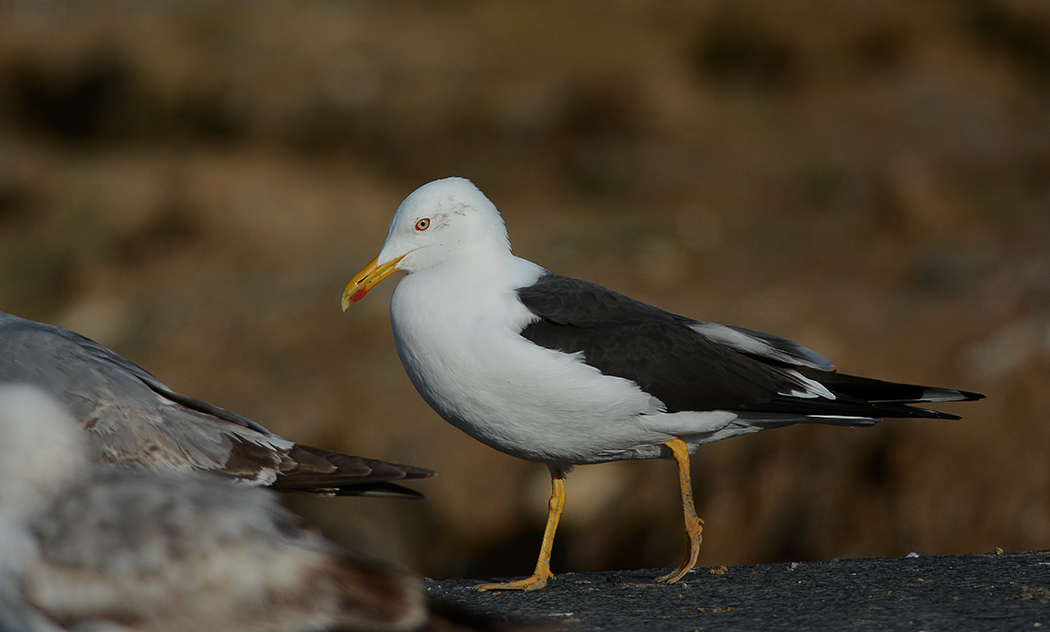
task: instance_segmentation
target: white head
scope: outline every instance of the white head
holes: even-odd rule
[[[36,387],[24,384],[11,383],[0,385],[0,516],[24,515],[50,500],[51,496],[70,482],[88,467],[84,434],[68,412],[53,397]]]
[[[397,270],[403,270],[409,273],[426,269],[477,251],[510,253],[510,246],[503,220],[495,206],[478,188],[465,178],[451,177],[431,182],[418,188],[401,203],[391,221],[385,243],[379,255],[349,283],[343,297],[343,309],[364,297],[369,289]]]
[[[19,577],[37,554],[36,542],[28,527],[29,521],[35,513],[48,507],[56,495],[88,467],[83,434],[67,411],[55,399],[38,388],[27,384],[0,383],[0,594],[13,586],[10,576]]]

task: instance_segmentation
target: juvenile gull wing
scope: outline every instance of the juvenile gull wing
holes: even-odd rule
[[[126,624],[133,630],[173,629],[252,630],[265,629],[298,630],[335,629],[360,630],[405,630],[418,628],[426,618],[425,597],[419,577],[337,548],[277,503],[276,496],[266,490],[237,488],[210,477],[143,475],[111,469],[72,486],[54,499],[53,505],[28,523],[41,553],[22,578],[25,600],[61,625],[114,621]]]
[[[979,395],[962,391],[896,383],[838,374],[825,358],[794,342],[747,329],[694,321],[665,311],[588,282],[548,273],[534,284],[517,290],[519,300],[538,318],[523,329],[521,335],[535,344],[567,353],[581,353],[583,361],[605,373],[630,380],[665,404],[667,412],[725,410],[746,413],[813,417],[796,421],[839,423],[849,418],[872,420],[885,417],[958,418],[953,415],[907,406],[912,403],[979,399]]]
[[[282,631],[351,630],[417,630],[428,620],[425,592],[420,577],[336,547],[279,504],[277,495],[269,490],[237,488],[219,477],[141,472],[101,466],[87,458],[82,430],[53,397],[30,385],[0,385],[0,533],[0,622],[18,630],[51,631],[51,623],[64,629],[117,629],[141,632],[169,630]]]
[[[271,485],[277,489],[325,495],[375,495],[421,497],[419,493],[392,482],[432,476],[431,470],[342,454],[293,443],[271,432],[255,422],[227,410],[175,392],[143,368],[98,343],[66,329],[0,312],[0,381],[28,383],[43,389],[67,408],[89,434],[92,457],[96,461],[154,471],[216,473],[249,485]]]

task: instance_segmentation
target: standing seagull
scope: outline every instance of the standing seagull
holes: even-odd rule
[[[338,453],[291,442],[248,419],[224,409],[175,392],[137,364],[94,341],[66,329],[0,312],[0,381],[32,384],[55,398],[72,413],[88,433],[91,458],[99,462],[158,472],[211,472],[246,485],[320,495],[363,495],[420,498],[421,493],[391,482],[433,476],[431,470]]]
[[[505,227],[497,208],[468,179],[450,178],[425,184],[404,200],[395,212],[381,253],[347,285],[342,301],[344,310],[397,269],[407,272],[391,298],[391,320],[398,355],[418,392],[444,419],[485,444],[516,457],[546,463],[553,479],[548,519],[535,572],[524,580],[478,586],[480,590],[539,589],[552,577],[549,562],[554,535],[565,501],[563,477],[575,465],[627,459],[674,458],[677,463],[690,554],[679,568],[656,581],[675,583],[696,565],[703,523],[696,515],[691,491],[689,454],[700,445],[769,428],[801,423],[868,426],[888,417],[959,418],[953,415],[907,406],[913,403],[976,400],[980,393],[895,383],[838,374],[827,359],[796,343],[764,333],[681,317],[587,282],[560,276],[512,254]]]

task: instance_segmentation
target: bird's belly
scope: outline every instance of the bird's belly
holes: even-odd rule
[[[484,444],[519,458],[550,463],[581,464],[628,458],[652,458],[660,454],[659,446],[672,436],[646,427],[641,417],[660,404],[628,380],[603,375],[576,357],[536,346],[508,329],[495,336],[424,335],[395,325],[395,339],[403,365],[420,394],[445,420]]]

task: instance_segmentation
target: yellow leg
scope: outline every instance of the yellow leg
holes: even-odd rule
[[[697,561],[702,540],[702,529],[703,521],[696,514],[692,491],[690,469],[690,460],[687,445],[680,439],[676,438],[665,444],[671,451],[676,461],[678,468],[682,502],[685,521],[685,529],[690,541],[690,549],[689,556],[673,573],[657,578],[657,582],[672,584],[684,577],[695,565]]]
[[[564,474],[561,469],[551,466],[552,492],[549,502],[549,512],[541,546],[539,557],[534,572],[530,577],[520,580],[504,583],[491,583],[478,585],[476,589],[480,591],[501,590],[536,590],[542,588],[546,585],[547,580],[554,577],[550,570],[550,560],[555,533],[565,504],[566,496],[564,486]]]

